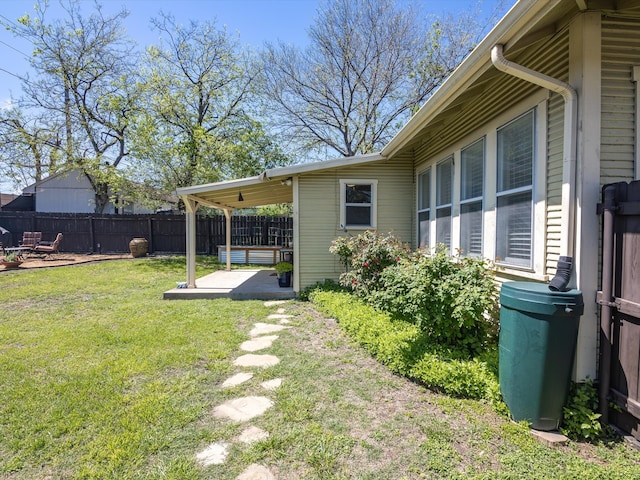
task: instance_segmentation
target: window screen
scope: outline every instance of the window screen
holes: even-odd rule
[[[497,248],[496,255],[500,261],[518,266],[531,267],[532,261],[533,181],[533,173],[535,134],[534,111],[531,111],[498,130],[497,134],[498,150],[497,166],[498,170],[497,215]]]
[[[428,247],[430,244],[430,206],[431,184],[431,170],[430,168],[418,175],[418,245],[421,247]]]
[[[448,158],[437,165],[436,172],[436,243],[440,243],[445,245],[449,250],[451,247],[451,219],[453,195],[453,157]]]

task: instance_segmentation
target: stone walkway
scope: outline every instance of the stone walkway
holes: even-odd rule
[[[273,406],[273,402],[268,396],[248,396],[233,399],[215,407],[213,411],[214,416],[236,422],[248,423],[248,425],[236,439],[231,439],[227,442],[219,442],[213,443],[196,455],[197,462],[203,466],[222,464],[226,461],[230,446],[235,442],[248,444],[268,438],[270,433],[250,424],[250,420],[259,416]],[[249,333],[251,339],[240,344],[240,350],[245,352],[232,363],[237,367],[243,368],[266,369],[279,363],[280,359],[273,355],[262,353],[254,353],[270,348],[274,342],[279,338],[277,333],[293,327],[287,325],[294,315],[287,315],[285,308],[278,308],[277,313],[268,316],[267,320],[278,323],[256,323]],[[247,467],[235,480],[275,480],[273,473],[264,465],[252,464]],[[227,379],[219,387],[224,389],[235,387],[253,379],[254,372],[242,370]],[[283,379],[276,378],[260,383],[261,387],[267,392],[275,390],[281,386]],[[265,306],[277,306],[287,303],[286,300],[265,302]]]

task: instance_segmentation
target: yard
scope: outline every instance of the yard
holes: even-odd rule
[[[277,310],[257,301],[204,300],[161,301],[161,294],[184,278],[184,258],[146,258],[0,273],[0,463],[0,479],[105,478],[236,479],[250,463],[267,466],[277,479],[348,479],[487,478],[640,479],[640,453],[621,441],[608,444],[569,443],[559,447],[549,447],[532,438],[527,428],[501,417],[483,402],[457,399],[438,394],[390,373],[350,340],[335,321],[323,317],[308,303],[293,301],[281,307],[292,316],[289,329],[282,332],[267,352],[281,359],[278,365],[256,372],[253,380],[226,390],[219,386],[240,369],[232,364],[254,324],[265,320]],[[202,467],[195,456],[213,442],[231,442],[247,425],[215,417],[213,408],[229,399],[248,395],[268,395],[274,406],[249,423],[268,432],[270,437],[252,444],[232,443],[225,463]],[[266,394],[258,383],[277,377],[284,380],[279,388]],[[198,277],[212,267],[200,258]]]

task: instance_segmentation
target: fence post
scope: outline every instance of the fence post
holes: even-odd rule
[[[153,238],[152,217],[149,217],[147,221],[148,231],[148,236],[149,238],[148,243],[148,247],[149,253],[153,253],[154,251]]]
[[[93,215],[89,215],[89,225],[90,247],[90,252],[94,254],[95,244],[95,236],[94,219]],[[98,253],[100,253],[100,247]]]

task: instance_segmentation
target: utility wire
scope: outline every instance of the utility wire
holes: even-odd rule
[[[0,66],[0,71],[2,71],[6,73],[19,79],[20,80],[24,81],[25,79],[19,75],[9,71],[1,67]]]
[[[2,44],[10,48],[18,53],[22,55],[28,60],[30,59],[30,56],[27,54],[18,49],[11,45],[1,40],[0,39],[0,44]]]

